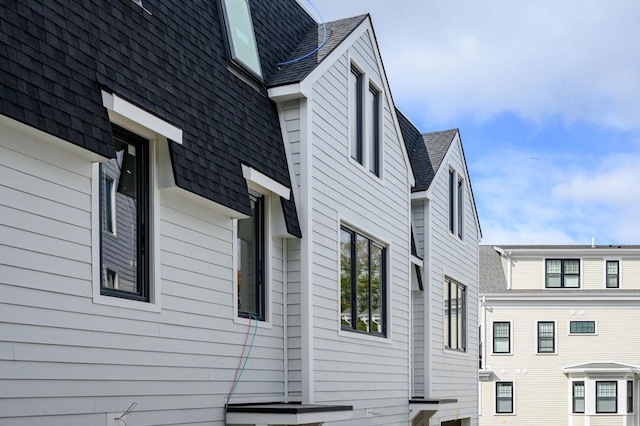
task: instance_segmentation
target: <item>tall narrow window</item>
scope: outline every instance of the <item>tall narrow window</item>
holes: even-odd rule
[[[377,242],[355,231],[343,226],[340,231],[340,252],[341,272],[340,276],[341,298],[341,308],[340,319],[341,329],[379,335],[386,335],[386,323],[385,256],[386,248]]]
[[[542,321],[538,323],[538,353],[555,353],[555,323],[551,321]]]
[[[444,294],[444,319],[445,323],[444,328],[444,333],[445,347],[460,351],[466,351],[466,286],[447,278],[445,279]]]
[[[451,233],[455,233],[455,173],[453,170],[449,170],[449,229]]]
[[[233,60],[257,76],[262,77],[260,62],[248,2],[247,0],[222,0],[228,41]]]
[[[350,81],[350,107],[351,155],[358,163],[363,164],[364,160],[363,155],[363,103],[362,99],[363,75],[359,70],[352,66],[351,68]]]
[[[627,380],[627,413],[633,413],[633,405],[634,401],[633,396],[633,381],[629,380],[628,382]]]
[[[237,243],[238,269],[237,273],[238,287],[238,315],[242,317],[249,317],[260,320],[265,320],[265,234],[264,197],[251,194],[251,217],[237,220]]]
[[[462,179],[458,179],[457,184],[457,233],[459,238],[462,239],[463,235],[464,208],[463,207],[464,188]]]
[[[572,413],[585,413],[585,386],[584,381],[574,381],[572,387],[572,397],[573,401],[572,406]]]
[[[579,259],[546,259],[546,275],[545,284],[546,288],[580,288],[580,263]]]
[[[380,96],[378,91],[370,84],[368,93],[369,115],[368,119],[370,132],[369,137],[370,146],[369,147],[369,170],[378,177],[380,174],[380,120],[379,116],[380,112]]]
[[[149,202],[149,166],[148,141],[128,131],[114,126],[113,134],[117,157],[100,164],[100,221],[103,225],[100,239],[101,271],[101,294],[143,301],[149,301],[149,243],[150,225]],[[117,236],[114,232],[117,226],[118,231]]]
[[[606,261],[606,288],[619,288],[619,261]]]
[[[596,413],[617,413],[617,381],[596,381]]]
[[[513,382],[496,382],[496,413],[501,414],[509,414],[514,412],[513,405]]]
[[[497,354],[503,354],[511,352],[510,347],[510,322],[493,322],[493,352]]]

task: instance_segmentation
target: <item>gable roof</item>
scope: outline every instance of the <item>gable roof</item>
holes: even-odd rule
[[[437,172],[439,169],[445,156],[449,149],[459,129],[451,129],[449,130],[432,132],[423,134],[423,140],[427,150],[433,169]]]
[[[340,44],[369,16],[366,13],[358,16],[342,19],[324,24],[319,24],[309,30],[301,41],[286,59],[284,64],[278,66],[270,76],[268,80],[268,86],[272,87],[301,81],[312,71]],[[325,42],[318,51],[303,59],[296,61],[297,58],[302,58],[317,48],[324,38],[325,25],[326,27],[326,38]],[[290,63],[285,63],[289,61],[293,61]]]
[[[133,2],[105,2],[101,0],[88,0],[79,4],[60,1],[40,2],[17,0],[4,10],[2,32],[6,41],[1,69],[0,113],[107,158],[116,155],[108,114],[102,103],[101,89],[113,93],[183,130],[183,144],[168,143],[176,186],[245,214],[250,214],[248,191],[241,167],[244,163],[291,189],[291,184],[276,105],[267,96],[265,85],[257,80],[249,84],[234,74],[226,46],[226,34],[218,2],[175,2],[171,0],[157,0],[150,6],[153,15],[149,15]],[[285,59],[317,24],[296,1],[288,0],[270,0],[269,2],[251,1],[251,12],[263,73],[270,76],[277,68],[277,63]],[[293,199],[282,200],[288,232],[300,237],[300,229]]]

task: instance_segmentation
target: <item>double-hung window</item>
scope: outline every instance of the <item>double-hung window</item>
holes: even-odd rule
[[[113,126],[113,135],[117,157],[100,164],[99,170],[100,182],[100,193],[99,197],[101,230],[100,235],[100,294],[142,301],[150,301],[149,287],[150,223],[149,201],[150,197],[149,164],[149,150],[148,141],[141,137],[117,126]]]
[[[259,194],[251,193],[251,217],[237,220],[237,256],[238,316],[258,320],[265,320],[265,300],[266,296],[265,281],[265,198]]]
[[[380,243],[346,226],[342,226],[340,230],[340,268],[341,306],[340,321],[342,329],[351,331],[386,336],[386,247]]]
[[[596,381],[596,413],[617,413],[617,381]]]
[[[496,382],[496,408],[495,410],[497,414],[510,414],[514,413],[513,382]]]
[[[541,321],[537,323],[538,330],[537,347],[537,353],[555,353],[555,323],[552,321]]]
[[[620,283],[619,276],[619,261],[615,260],[607,260],[606,263],[606,288],[619,288]]]
[[[627,402],[627,413],[633,413],[633,405],[634,401],[633,394],[633,381],[629,380],[628,382],[627,380],[627,396],[626,394]]]
[[[546,259],[546,271],[545,288],[580,288],[580,259]]]
[[[446,348],[461,351],[466,351],[466,328],[467,324],[466,311],[466,287],[446,277],[444,288],[444,344]]]
[[[222,0],[228,42],[233,61],[235,62],[258,77],[262,77],[261,67],[251,17],[248,0]]]
[[[379,177],[381,173],[381,93],[356,66],[352,65],[349,80],[350,89],[349,100],[349,108],[350,146],[351,156],[355,161],[364,166],[373,174]],[[368,85],[364,83],[369,81]],[[364,89],[368,86],[368,90]]]
[[[585,381],[574,381],[572,384],[572,413],[585,413]]]
[[[510,330],[511,322],[493,322],[493,353],[498,354],[507,354],[511,352],[510,343]]]

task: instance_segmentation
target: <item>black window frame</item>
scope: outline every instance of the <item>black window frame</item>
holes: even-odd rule
[[[596,334],[596,324],[595,320],[570,320],[569,325],[569,335],[583,335]],[[589,326],[592,325],[592,327]]]
[[[341,225],[340,231],[349,234],[350,238],[349,242],[350,246],[349,255],[349,283],[350,291],[348,299],[349,305],[349,325],[342,317],[346,307],[341,306],[340,318],[339,318],[341,330],[375,336],[386,337],[388,328],[387,309],[387,247],[382,243],[372,238],[345,225]],[[357,271],[357,250],[356,245],[359,236],[367,241],[367,259],[366,264],[368,277],[367,278],[368,287],[367,290],[368,319],[367,320],[369,325],[373,324],[374,309],[372,309],[372,276],[371,272],[372,252],[372,245],[381,250],[381,263],[380,267],[381,283],[381,299],[379,303],[381,326],[382,332],[374,331],[373,327],[369,326],[369,330],[362,330],[358,328],[358,309],[353,308],[358,306]],[[341,298],[341,305],[344,304],[342,287],[343,285],[341,276],[340,288]],[[343,259],[341,252],[340,266],[340,270],[343,271]],[[340,246],[344,242],[340,238]]]
[[[493,324],[493,354],[511,354],[511,322],[505,321],[494,321]],[[497,337],[496,336],[496,325],[507,325],[507,335],[506,339],[507,345],[507,351],[502,351],[496,350]],[[505,339],[502,336],[498,339]]]
[[[627,414],[630,414],[634,412],[633,408],[634,404],[633,391],[633,381],[628,379],[627,384],[627,396],[626,394],[627,411],[626,409]]]
[[[585,381],[572,381],[572,413],[581,414],[585,413]],[[582,411],[576,408],[578,401],[582,401]],[[579,388],[581,388],[581,395],[577,395],[575,391]]]
[[[606,381],[596,381],[595,391],[596,393],[596,398],[595,403],[596,405],[595,410],[597,414],[617,414],[618,410],[618,392],[617,388],[618,382],[616,381],[608,380]],[[611,397],[610,395],[605,397],[599,396],[599,388],[598,388],[600,384],[613,384],[615,392],[615,396]],[[613,411],[601,411],[599,403],[602,401],[614,401],[615,407]]]
[[[577,289],[581,288],[581,284],[580,280],[581,276],[581,263],[579,258],[568,258],[564,259],[556,258],[545,259],[545,288],[550,289],[564,288],[573,289]],[[565,272],[565,262],[577,262],[578,270],[578,274],[568,273]],[[561,270],[559,274],[555,273],[549,273],[549,262],[553,261],[560,261]],[[577,276],[578,285],[574,287],[572,286],[568,287],[565,283],[567,276]],[[557,286],[550,286],[549,281],[550,275],[559,275],[560,279],[560,285],[556,287]]]
[[[454,195],[455,191],[454,187],[455,179],[455,172],[452,168],[449,171],[449,230],[452,234],[455,233],[455,200]]]
[[[537,321],[537,354],[552,354],[556,353],[556,325],[554,321]],[[541,324],[552,324],[552,332],[551,337],[541,335]],[[545,342],[549,340],[552,341],[551,350],[542,350],[542,344],[543,338]]]
[[[380,174],[380,129],[380,102],[381,97],[380,92],[375,86],[370,83],[369,86],[369,92],[373,97],[373,106],[370,117],[367,118],[371,120],[371,125],[370,146],[371,154],[369,167],[369,171],[379,178]]]
[[[620,288],[620,260],[607,260],[605,264],[605,281],[606,279],[605,286],[607,288]],[[609,264],[616,264],[616,274],[609,274]],[[610,278],[612,278],[615,277],[615,285],[610,285]]]
[[[444,307],[445,315],[444,321],[447,321],[447,328],[444,337],[445,349],[461,352],[467,352],[467,287],[464,285],[446,276],[445,281]],[[456,320],[456,324],[455,343],[453,340],[453,311],[452,300],[456,300],[456,304],[455,308],[457,314],[459,307],[457,303],[458,299],[458,290],[460,290],[460,294],[463,298],[460,302],[461,315],[455,316]],[[452,298],[452,291],[455,287],[455,298]],[[458,318],[460,318],[461,324],[458,324]],[[456,332],[460,329],[460,333]]]
[[[457,181],[457,234],[460,239],[463,239],[463,233],[464,211],[464,183],[463,179],[459,177]]]
[[[241,288],[242,282],[238,282],[238,305],[237,316],[243,318],[250,318],[259,321],[266,321],[266,298],[267,294],[266,283],[266,270],[267,266],[266,251],[267,238],[266,237],[266,201],[264,195],[251,193],[250,198],[253,214],[257,217],[253,217],[242,219],[238,219],[237,227],[240,227],[240,221],[247,220],[253,220],[255,224],[253,235],[255,248],[254,253],[253,265],[254,269],[251,276],[255,279],[249,284],[253,286],[255,310],[245,310],[241,308]],[[238,263],[236,274],[242,279],[240,266]],[[238,234],[237,238],[239,241],[240,237]]]
[[[514,409],[514,381],[497,381],[495,385],[495,410],[496,414],[513,414],[515,410]],[[499,409],[499,401],[509,401],[511,409],[508,411],[503,411]],[[504,397],[499,396],[499,387],[508,387],[510,390],[510,396]]]
[[[349,120],[355,120],[355,124],[353,121],[349,124],[355,127],[355,135],[352,132],[351,137],[355,136],[355,140],[356,141],[351,140],[351,147],[356,149],[354,154],[354,149],[351,149],[351,157],[360,164],[364,165],[364,125],[364,109],[363,94],[364,74],[356,67],[352,64],[350,68],[351,78],[355,79],[356,93],[352,94],[355,98],[356,102],[355,106],[356,110],[351,112],[352,115]]]
[[[117,224],[118,216],[118,207],[111,204],[111,194],[106,194],[105,176],[102,162],[99,168],[100,189],[99,200],[100,239],[100,294],[103,295],[145,302],[150,302],[150,267],[151,245],[151,221],[150,204],[151,190],[149,141],[145,138],[119,126],[112,124],[112,133],[115,143],[116,139],[125,144],[133,146],[136,152],[134,163],[128,165],[135,168],[135,191],[136,197],[134,202],[136,221],[136,239],[135,254],[136,292],[132,292],[104,286],[109,271],[118,277],[119,273],[110,267],[105,259],[104,248],[104,239],[114,237],[113,230],[103,227],[108,216],[104,210],[107,206],[115,212],[115,217],[111,219]],[[121,169],[125,167],[123,154],[123,164],[119,166],[117,158],[108,161],[115,161],[121,176],[125,172]],[[119,188],[122,182],[114,180],[113,184]],[[103,197],[109,197],[110,202],[106,203]],[[122,189],[115,190],[122,193]],[[105,233],[112,234],[108,237]],[[119,237],[123,237],[121,232]]]

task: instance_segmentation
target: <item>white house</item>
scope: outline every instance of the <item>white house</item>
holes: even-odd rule
[[[480,287],[482,342],[480,425],[501,425],[507,423],[525,425],[636,426],[640,424],[638,397],[640,368],[640,246],[480,246]]]

